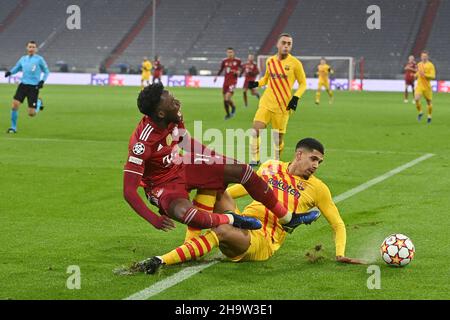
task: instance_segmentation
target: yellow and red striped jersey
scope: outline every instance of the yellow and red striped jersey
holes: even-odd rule
[[[427,63],[419,62],[417,66],[418,70],[416,76],[418,80],[417,83],[417,87],[421,87],[422,88],[431,90],[431,80],[435,78],[435,68],[433,64],[429,61],[425,62]],[[424,72],[424,76],[420,75],[419,71],[423,71]]]
[[[320,80],[324,80],[328,81],[329,74],[333,72],[331,68],[328,64],[319,64],[318,67],[318,72],[319,82]]]
[[[148,60],[144,60],[141,67],[142,73],[142,77],[149,77],[151,74],[152,65],[150,61]]]
[[[330,191],[326,184],[312,174],[307,180],[297,176],[293,175],[288,172],[289,163],[276,160],[270,160],[262,164],[257,172],[268,184],[273,191],[279,201],[291,212],[302,213],[306,212],[315,207],[319,209],[328,222],[334,230],[335,242],[336,256],[344,256],[346,243],[346,232],[345,225],[341,218],[338,210],[332,199]],[[242,214],[246,216],[251,216],[260,220],[263,225],[262,230],[265,236],[271,239],[274,250],[277,250],[285,240],[286,234],[278,220],[278,218],[261,203],[257,201],[254,201],[244,209]],[[227,191],[234,199],[248,194],[242,185],[237,184],[228,188]]]
[[[292,91],[295,81],[298,81],[299,87],[294,95],[300,98],[306,90],[306,76],[301,62],[296,58],[289,54],[285,59],[279,60],[277,55],[268,58],[266,62],[266,69],[264,77],[259,80],[259,86],[263,86],[267,85],[267,88],[264,92],[260,100],[260,106],[263,106],[273,112],[280,113],[286,113],[288,112],[286,108],[292,97]]]

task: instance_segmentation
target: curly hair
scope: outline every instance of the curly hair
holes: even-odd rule
[[[141,113],[149,116],[154,113],[161,100],[161,96],[164,90],[164,86],[160,83],[154,83],[144,88],[140,93],[137,99],[137,105]]]

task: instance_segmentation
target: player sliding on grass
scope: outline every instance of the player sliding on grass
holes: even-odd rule
[[[124,179],[123,190],[125,199],[136,212],[158,229],[167,231],[175,227],[172,218],[194,228],[207,229],[224,224],[230,224],[236,227],[248,229],[259,229],[262,225],[257,219],[241,216],[233,213],[216,214],[194,207],[189,198],[189,191],[193,189],[203,189],[224,191],[229,183],[241,183],[251,196],[262,203],[275,214],[281,223],[292,227],[309,221],[312,216],[292,213],[278,201],[265,182],[247,164],[238,164],[235,160],[216,154],[189,136],[184,128],[181,111],[181,103],[158,82],[145,88],[139,95],[137,103],[139,109],[144,116],[130,138],[128,159],[124,169]],[[147,196],[152,203],[159,207],[161,216],[157,215],[146,206],[136,190],[143,184]],[[184,155],[180,156],[180,149],[185,151]]]
[[[336,256],[336,261],[344,263],[359,264],[365,263],[364,261],[345,257],[346,235],[346,228],[334,203],[327,185],[313,175],[324,158],[324,146],[318,141],[311,138],[306,138],[297,143],[293,160],[289,163],[270,159],[259,168],[258,173],[271,188],[276,198],[291,210],[305,212],[315,207],[319,208],[333,229],[334,233]],[[152,274],[163,264],[170,265],[196,259],[211,251],[214,247],[219,247],[223,254],[235,262],[244,261],[260,261],[269,259],[280,247],[283,243],[287,232],[291,233],[295,227],[283,226],[276,214],[269,210],[261,203],[254,200],[243,212],[244,216],[257,218],[263,225],[262,229],[249,231],[235,228],[229,225],[221,225],[212,229],[204,235],[194,237],[177,248],[162,256],[153,257],[136,264],[133,269]],[[240,185],[235,185],[227,189],[216,204],[216,211],[230,210],[235,212],[236,208],[233,198],[241,197],[247,194],[246,190]],[[309,224],[317,219],[320,215],[319,211],[313,210],[309,213],[312,218],[305,224]]]

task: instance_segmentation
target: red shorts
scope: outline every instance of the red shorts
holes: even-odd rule
[[[232,162],[236,163],[236,160],[224,157],[220,155],[224,161],[217,163],[210,163],[202,157],[197,157],[197,161],[191,164],[185,164],[178,177],[171,181],[158,186],[154,186],[146,189],[147,196],[151,203],[159,207],[161,213],[165,215],[168,211],[171,203],[176,199],[182,198],[185,199],[189,199],[189,192],[194,189],[202,189],[215,190],[223,192],[227,186],[224,180],[224,172],[225,164]]]
[[[248,89],[248,85],[249,81],[255,81],[256,78],[245,78],[245,79],[243,87],[244,89]]]
[[[415,78],[413,77],[405,77],[405,84],[408,85],[414,86]]]
[[[234,88],[235,90],[236,85],[235,83],[231,84],[227,84],[229,83],[225,84],[224,83],[222,90],[223,94],[230,93],[234,93]]]

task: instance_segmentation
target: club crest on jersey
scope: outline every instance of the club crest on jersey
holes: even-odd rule
[[[299,182],[298,184],[297,182],[297,189],[304,191],[305,189],[304,183],[303,182]]]
[[[135,155],[141,155],[145,152],[145,148],[144,144],[140,143],[142,142],[138,142],[133,146],[132,150]]]
[[[290,66],[289,65],[285,65],[284,69],[287,71],[291,70],[290,69]]]
[[[167,135],[166,139],[166,143],[169,147],[172,143],[173,141],[173,139],[172,135],[168,134],[170,135]]]

